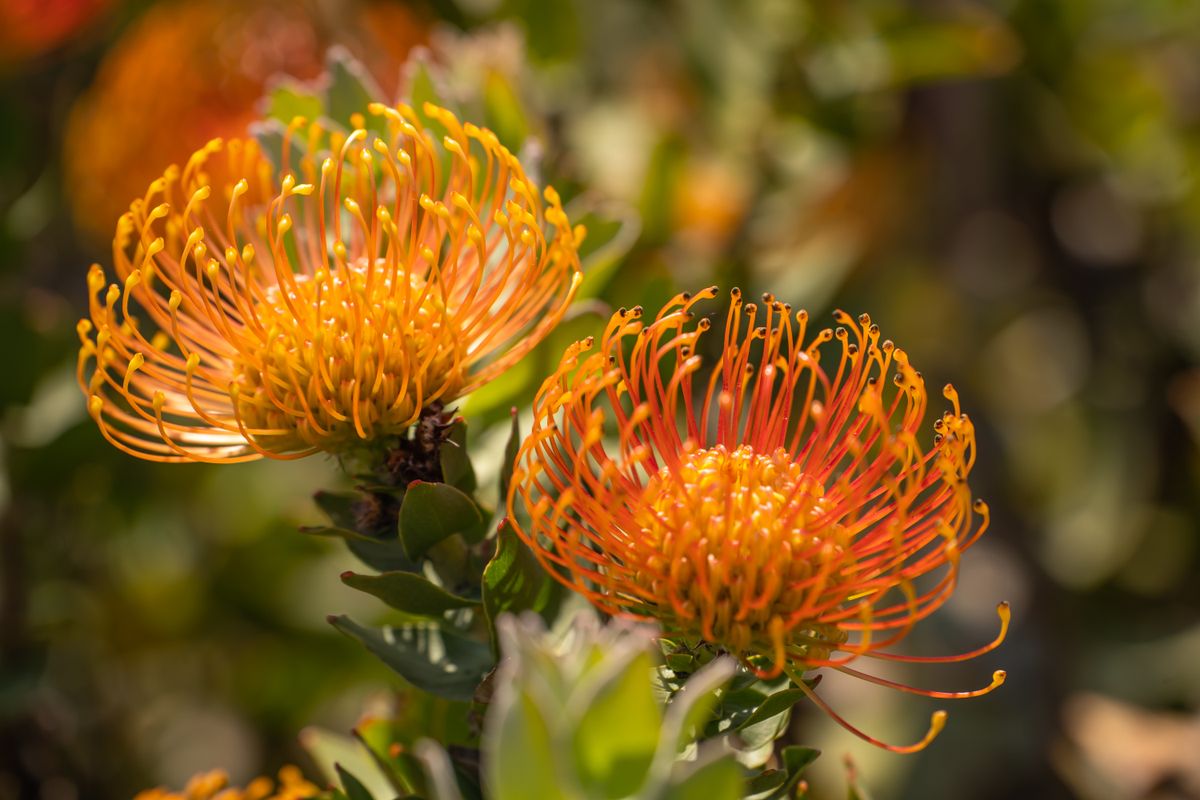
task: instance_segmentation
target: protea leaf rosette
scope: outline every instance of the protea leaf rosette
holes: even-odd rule
[[[764,679],[785,672],[837,721],[869,741],[900,753],[922,749],[944,726],[945,712],[936,712],[927,735],[914,746],[889,746],[849,726],[800,679],[806,671],[826,666],[886,686],[944,699],[988,693],[1005,680],[999,670],[988,687],[974,692],[923,691],[868,675],[847,665],[860,658],[942,663],[970,659],[998,646],[1008,629],[1009,607],[1000,604],[1001,632],[990,645],[953,657],[914,657],[888,650],[947,601],[955,587],[961,555],[986,531],[987,505],[973,498],[966,482],[975,460],[975,431],[952,386],[944,389],[952,407],[932,423],[932,447],[921,446],[928,400],[922,376],[868,317],[836,313],[837,326],[807,339],[809,318],[766,295],[761,306],[744,303],[735,289],[716,361],[706,368],[702,356],[711,319],[694,319],[693,306],[718,294],[715,287],[696,295],[678,295],[650,322],[638,308],[614,314],[601,337],[575,343],[535,397],[532,428],[518,455],[508,499],[510,521],[551,574],[608,614],[657,620],[668,635],[701,641],[733,654]],[[827,365],[821,350],[841,352]]]
[[[111,284],[99,264],[89,274],[90,315],[80,322],[79,379],[95,421],[113,446],[149,460],[229,462],[267,457],[297,458],[321,451],[340,454],[405,432],[428,407],[447,405],[499,375],[541,341],[563,316],[581,280],[577,247],[585,231],[571,226],[552,187],[541,192],[491,130],[461,123],[449,111],[427,104],[422,115],[407,106],[372,105],[356,129],[346,134],[298,119],[286,131],[278,169],[253,140],[212,141],[180,168],[171,167],[119,221],[112,249],[116,278]]]

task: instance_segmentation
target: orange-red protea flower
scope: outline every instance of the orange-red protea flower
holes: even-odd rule
[[[140,792],[133,800],[303,800],[314,797],[321,791],[318,787],[305,779],[297,768],[289,765],[279,771],[278,784],[267,777],[257,777],[244,788],[230,787],[227,773],[221,769],[195,775],[182,792],[178,793],[160,787]]]
[[[117,282],[109,283],[99,264],[89,272],[90,318],[81,321],[78,376],[92,415],[109,441],[126,452],[154,461],[241,461],[264,456],[293,459],[319,451],[343,452],[357,445],[404,432],[431,403],[446,404],[489,381],[522,357],[560,321],[580,282],[577,245],[585,231],[571,228],[556,192],[547,186],[542,197],[517,160],[489,130],[461,123],[450,112],[426,103],[423,111],[448,133],[437,139],[413,109],[372,104],[369,111],[386,133],[379,137],[360,127],[346,136],[297,119],[288,130],[278,171],[251,140],[213,141],[180,168],[169,168],[119,221],[113,251]],[[305,142],[298,165],[291,162],[298,142]]]
[[[533,426],[519,453],[508,500],[514,526],[523,510],[530,522],[517,530],[551,574],[607,613],[659,621],[667,634],[702,640],[735,654],[763,678],[786,671],[834,718],[867,740],[903,753],[924,747],[945,723],[941,711],[918,745],[891,748],[848,726],[799,679],[804,670],[827,666],[880,684],[937,697],[963,697],[986,693],[1004,681],[1001,671],[979,692],[925,692],[866,675],[846,666],[859,656],[916,661],[956,661],[982,654],[1002,642],[1010,612],[1001,604],[1002,631],[994,643],[971,653],[943,658],[906,657],[885,651],[951,597],[961,554],[987,529],[988,507],[971,496],[966,480],[975,459],[974,430],[951,386],[944,390],[953,407],[934,422],[933,447],[920,445],[927,398],[922,376],[866,316],[835,315],[841,327],[821,331],[805,345],[808,317],[766,296],[763,305],[744,304],[735,290],[716,364],[701,372],[708,318],[692,323],[694,304],[716,295],[715,287],[696,296],[678,295],[648,324],[638,309],[614,314],[597,345],[591,338],[573,345],[535,397]],[[823,365],[821,347],[837,340],[841,356]]]
[[[245,136],[249,125],[259,118],[261,101],[271,81],[280,75],[309,80],[321,74],[327,47],[342,43],[363,59],[373,75],[381,80],[385,99],[394,98],[404,52],[424,39],[426,29],[407,7],[390,1],[338,3],[335,15],[325,16],[324,4],[303,0],[173,0],[154,5],[138,18],[106,54],[89,89],[73,104],[64,135],[64,170],[73,217],[80,228],[98,243],[111,235],[116,219],[166,164],[181,162],[212,138]]]
[[[21,62],[39,55],[65,42],[93,22],[112,4],[112,0],[0,0],[0,66]]]

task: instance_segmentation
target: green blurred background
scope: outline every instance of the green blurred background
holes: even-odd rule
[[[980,459],[971,483],[993,508],[993,529],[965,560],[961,587],[950,605],[909,639],[910,653],[969,650],[994,634],[996,601],[1010,599],[1016,620],[1008,643],[982,662],[887,673],[933,689],[983,686],[993,666],[1008,668],[1009,684],[986,698],[952,705],[948,732],[920,756],[875,752],[802,705],[792,736],[825,752],[812,774],[815,798],[843,797],[842,754],[850,753],[875,798],[1200,798],[1200,459],[1200,5],[1190,0],[895,0],[442,0],[420,3],[0,0],[0,798],[116,798],[220,764],[240,778],[303,758],[295,736],[308,723],[345,730],[393,684],[390,673],[324,622],[328,612],[383,619],[382,608],[337,581],[352,560],[333,544],[294,532],[317,517],[310,492],[343,481],[331,460],[210,467],[142,464],[109,448],[88,419],[72,374],[88,264],[107,261],[105,230],[152,176],[210,136],[244,128],[267,79],[281,68],[311,79],[328,43],[350,46],[391,93],[405,86],[399,63],[421,41],[440,65],[445,97],[480,101],[505,136],[525,138],[525,158],[579,207],[624,223],[617,238],[637,238],[628,256],[597,273],[571,336],[598,328],[600,304],[657,306],[677,290],[715,283],[774,294],[823,318],[835,307],[868,312],[936,386],[953,379],[980,432]],[[932,705],[834,676],[822,688],[845,717],[887,740],[916,739]],[[465,408],[484,440],[497,442],[509,403],[525,405],[561,338]]]

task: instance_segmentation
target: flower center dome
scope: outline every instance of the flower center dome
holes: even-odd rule
[[[256,329],[262,345],[257,352],[240,352],[235,360],[233,390],[236,412],[249,434],[276,449],[307,446],[331,451],[356,438],[364,440],[404,432],[421,414],[414,398],[423,398],[426,405],[440,397],[455,397],[466,380],[466,345],[438,284],[430,283],[378,259],[369,267],[363,258],[346,269],[297,276],[265,291],[246,318],[249,326]]]
[[[823,486],[803,470],[782,447],[765,455],[744,444],[731,452],[721,445],[692,451],[672,470],[665,466],[647,483],[637,522],[641,525],[636,580],[646,599],[671,611],[677,628],[723,645],[734,652],[770,652],[779,643],[784,626],[791,628],[824,593],[831,566],[847,557],[842,527],[823,520],[828,504]],[[812,628],[814,643],[844,636],[830,626],[804,626]]]

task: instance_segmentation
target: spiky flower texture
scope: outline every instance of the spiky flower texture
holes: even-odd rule
[[[348,135],[297,119],[288,129],[278,170],[253,140],[212,141],[181,168],[170,168],[119,221],[112,251],[117,280],[111,284],[99,264],[89,272],[90,316],[80,322],[79,378],[92,416],[112,445],[147,460],[231,462],[262,457],[295,458],[321,451],[336,453],[403,432],[433,403],[446,404],[484,384],[521,358],[560,321],[580,282],[577,246],[585,231],[571,226],[552,187],[540,193],[515,156],[489,130],[461,123],[449,111],[426,104],[423,116],[409,107],[372,104],[367,118]]]
[[[762,305],[744,303],[735,290],[716,362],[704,372],[702,355],[709,318],[694,321],[693,306],[717,294],[715,287],[695,296],[679,295],[648,323],[639,308],[614,314],[598,344],[589,338],[571,347],[535,399],[533,428],[520,450],[508,500],[510,520],[550,573],[609,614],[657,620],[669,635],[702,640],[733,653],[765,679],[785,671],[833,718],[867,740],[900,753],[922,749],[944,727],[945,712],[936,712],[927,735],[914,746],[888,746],[848,725],[799,679],[805,671],[826,666],[889,687],[940,698],[984,695],[1004,682],[1002,670],[985,689],[968,693],[919,690],[859,672],[847,664],[861,657],[920,662],[959,662],[991,650],[1003,640],[1009,621],[1008,605],[1000,604],[1001,632],[994,642],[971,653],[945,657],[907,657],[887,650],[948,600],[955,586],[961,554],[987,529],[988,508],[972,498],[966,481],[975,459],[975,431],[952,386],[944,389],[952,408],[933,422],[933,447],[921,447],[928,398],[922,376],[869,319],[838,312],[836,329],[822,329],[806,344],[808,317],[767,296]],[[826,366],[821,351],[840,348],[840,354]]]

